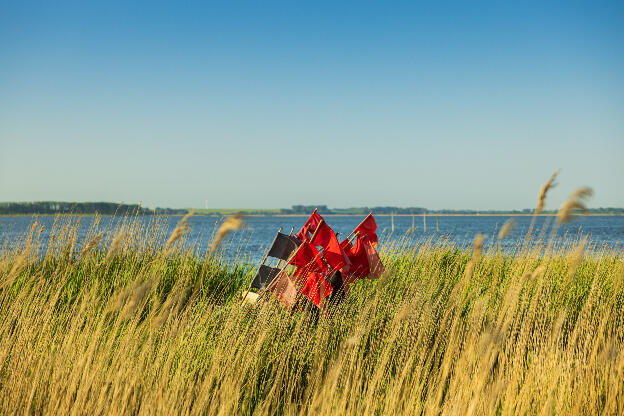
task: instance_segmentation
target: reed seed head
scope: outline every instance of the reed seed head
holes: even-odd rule
[[[510,217],[503,225],[499,231],[498,235],[498,239],[501,240],[508,236],[512,229],[515,227],[516,223],[514,219]]]
[[[100,231],[100,233],[96,235],[93,239],[86,244],[80,254],[80,256],[83,256],[87,254],[100,243],[101,240],[104,233]]]
[[[240,214],[236,214],[226,218],[219,228],[216,234],[215,238],[213,242],[211,251],[214,251],[221,243],[226,236],[231,232],[238,229],[242,228],[247,224],[243,221],[244,215]]]
[[[486,236],[486,235],[480,233],[475,236],[473,243],[473,254],[472,259],[476,261],[481,255],[483,250],[483,243]]]
[[[546,196],[549,190],[557,185],[554,181],[559,173],[561,171],[557,170],[545,184],[541,187],[540,192],[538,196],[538,202],[537,206],[535,210],[535,214],[542,212],[545,206],[545,202]]]
[[[193,212],[191,211],[184,216],[178,223],[166,243],[165,250],[166,253],[169,253],[171,248],[174,243],[190,231],[190,226],[188,223],[189,218],[193,215]]]
[[[118,232],[118,233],[113,239],[110,246],[107,256],[107,258],[109,258],[113,255],[121,248],[126,233],[123,229]]]
[[[593,190],[588,187],[584,187],[578,189],[571,194],[568,200],[563,203],[557,214],[557,223],[566,223],[571,221],[575,217],[575,213],[579,211],[586,213],[588,211],[584,201],[593,195]]]

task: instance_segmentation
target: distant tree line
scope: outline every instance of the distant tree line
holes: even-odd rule
[[[289,209],[281,209],[280,212],[282,214],[308,214],[312,212],[316,209],[319,214],[330,214],[333,212],[325,205],[294,205]]]
[[[370,212],[380,215],[426,215],[446,214],[465,215],[488,214],[503,214],[516,215],[533,213],[533,209],[511,210],[451,210],[447,209],[435,210],[430,210],[420,207],[395,207],[389,206],[367,207],[337,208],[329,208],[325,205],[294,205],[288,209],[244,209],[204,210],[200,209],[193,211],[200,215],[230,215],[237,212],[250,215],[308,215],[316,209],[322,215],[365,215]],[[191,210],[183,209],[160,208],[152,209],[144,208],[137,204],[122,204],[111,202],[74,202],[40,201],[38,202],[0,202],[0,215],[44,215],[71,214],[86,215],[90,214],[111,215],[170,215],[185,214]],[[589,214],[624,214],[624,208],[610,208],[595,208],[589,209]],[[542,212],[545,214],[553,214],[557,212],[553,210]]]
[[[89,214],[112,215],[153,215],[154,213],[161,214],[177,214],[186,213],[188,210],[181,209],[157,208],[156,210],[144,208],[137,204],[122,204],[111,202],[70,202],[48,201],[40,201],[36,202],[0,202],[0,215],[45,215],[68,214]]]
[[[384,207],[363,207],[341,208],[329,208],[325,205],[294,205],[289,209],[281,209],[279,214],[308,214],[317,209],[318,214],[342,214],[346,215],[351,214],[367,214],[371,212],[374,214],[423,214],[427,209],[415,207],[403,208],[386,206]]]
[[[335,210],[337,214],[346,214],[350,213],[357,214],[367,214],[371,212],[374,214],[385,215],[393,214],[398,215],[421,215],[427,212],[426,208],[418,207],[403,207],[381,206],[375,207],[360,207],[344,209],[337,209]]]
[[[281,209],[279,214],[301,215],[310,214],[315,208],[321,214],[364,215],[370,213],[382,215],[422,215],[426,214],[430,215],[441,214],[469,215],[486,214],[506,214],[513,215],[532,214],[535,210],[527,208],[520,210],[453,210],[449,209],[431,210],[420,207],[397,207],[389,206],[367,207],[337,208],[329,208],[325,205],[295,205],[288,209]],[[587,211],[591,214],[624,214],[624,208],[592,208]],[[543,211],[544,214],[556,214],[556,210]]]

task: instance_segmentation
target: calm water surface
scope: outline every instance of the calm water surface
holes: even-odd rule
[[[390,242],[402,237],[414,225],[413,241],[418,241],[423,239],[445,237],[459,245],[469,245],[477,232],[485,234],[495,242],[498,231],[502,225],[510,216],[452,216],[426,217],[426,231],[421,216],[394,216],[394,232],[391,231],[391,216],[377,216],[378,232],[384,240]],[[307,218],[306,216],[261,216],[246,218],[247,228],[232,233],[225,243],[226,256],[232,259],[243,254],[251,261],[259,260],[281,226],[286,234],[294,227],[295,232],[301,227]],[[591,216],[581,217],[559,228],[557,236],[576,239],[586,235],[599,247],[604,245],[618,249],[624,248],[624,216]],[[40,245],[47,245],[48,237],[54,221],[54,217],[22,217],[0,216],[0,241],[3,245],[12,241],[29,230],[31,224],[35,221],[45,226]],[[224,218],[215,216],[194,216],[189,219],[191,230],[188,241],[198,244],[199,253],[205,253],[210,239],[215,227]],[[337,232],[341,233],[339,240],[347,236],[364,216],[326,216],[326,221]],[[508,249],[514,247],[523,240],[531,221],[531,217],[513,217],[517,225],[503,243],[503,247]],[[538,217],[533,234],[548,239],[551,235],[554,219],[550,217]],[[84,244],[87,232],[95,217],[82,217],[78,233],[79,245]],[[102,217],[100,221],[100,230],[106,230],[118,224],[124,218],[116,217]],[[181,217],[173,216],[162,218],[170,233]],[[138,217],[139,221],[148,223],[153,217]]]

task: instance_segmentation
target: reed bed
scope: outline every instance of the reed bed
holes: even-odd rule
[[[85,241],[77,241],[77,217],[58,217],[47,246],[40,248],[41,227],[35,223],[28,233],[0,248],[0,414],[9,414],[389,414],[429,415],[474,414],[624,414],[624,253],[611,248],[591,247],[585,239],[548,245],[524,244],[503,252],[496,243],[483,250],[484,235],[475,237],[475,247],[459,247],[443,239],[415,240],[413,233],[379,243],[386,272],[379,280],[357,282],[344,302],[321,314],[313,310],[288,311],[269,295],[253,306],[240,301],[254,269],[243,261],[228,264],[217,249],[200,254],[197,242],[188,241],[186,219],[171,234],[159,216],[146,224],[126,216],[105,230],[95,221]]]

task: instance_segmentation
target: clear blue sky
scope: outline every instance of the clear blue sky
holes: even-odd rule
[[[432,208],[512,209],[534,206],[540,185],[558,168],[562,168],[559,187],[552,193],[547,208],[556,208],[573,188],[589,184],[597,192],[590,206],[624,206],[624,3],[594,1],[477,3],[417,2],[251,2],[101,2],[37,2],[0,0],[0,200],[141,201],[147,206],[208,207],[285,207],[295,204],[326,204],[333,207],[372,205],[421,206]]]

